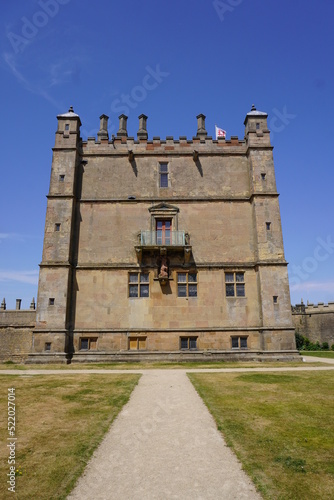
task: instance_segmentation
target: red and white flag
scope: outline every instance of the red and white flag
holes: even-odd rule
[[[216,136],[216,140],[217,140],[219,136],[220,137],[226,138],[226,131],[216,126],[215,125]]]

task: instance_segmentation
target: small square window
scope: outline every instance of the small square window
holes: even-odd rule
[[[87,338],[81,338],[80,345],[80,349],[83,350],[88,350],[89,346],[89,339]]]
[[[59,180],[60,182],[64,182],[65,176],[66,175],[62,174],[60,175],[59,176]]]
[[[51,351],[51,342],[46,342],[45,345],[45,351]]]
[[[56,223],[55,226],[55,232],[59,232],[61,227],[61,224],[60,223]]]
[[[49,298],[49,304],[50,306],[54,306],[55,302],[55,298]]]
[[[278,296],[273,296],[273,302],[274,304],[278,304]]]
[[[239,346],[239,341],[238,343],[239,338],[237,337],[232,337],[232,348],[238,348]]]
[[[247,348],[247,337],[240,337],[240,348]]]
[[[271,222],[266,222],[266,230],[270,231],[271,229]]]
[[[266,173],[261,173],[261,179],[264,180],[266,179]]]

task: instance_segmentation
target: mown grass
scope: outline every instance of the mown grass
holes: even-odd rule
[[[135,370],[158,369],[194,369],[227,368],[257,368],[268,367],[272,368],[277,367],[302,367],[302,361],[290,362],[257,362],[217,361],[209,361],[205,362],[201,361],[189,362],[191,361],[175,362],[149,362],[143,361],[141,362],[122,362],[100,363],[75,363],[67,365],[65,364],[26,364],[0,363],[0,370],[14,370],[16,369],[24,371],[31,369],[36,370],[88,370],[98,369],[119,370]],[[314,363],[316,367],[320,363]]]
[[[79,375],[47,376],[0,376],[0,401],[1,405],[0,426],[0,440],[4,445],[0,447],[1,464],[0,469],[2,480],[0,486],[0,498],[38,499],[40,500],[65,499],[84,469],[94,450],[98,445],[114,419],[128,399],[141,375],[129,374],[99,375],[77,374]],[[16,456],[16,466],[18,470],[16,480],[16,495],[7,491],[6,475],[9,471],[8,459],[9,450],[6,446],[9,437],[7,429],[7,395],[9,387],[15,387],[16,403],[16,435],[17,439]]]
[[[334,498],[334,426],[333,422],[334,408],[334,393],[333,372],[317,372],[270,373],[220,374],[187,374],[217,422],[218,429],[222,431],[228,446],[231,446],[242,463],[244,469],[250,476],[265,499],[285,500],[296,499],[328,500]]]
[[[317,357],[334,359],[334,351],[300,351],[300,354],[303,356],[308,356]]]

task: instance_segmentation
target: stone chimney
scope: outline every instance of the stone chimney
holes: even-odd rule
[[[198,126],[197,133],[197,137],[204,138],[207,136],[207,132],[205,128],[205,122],[206,116],[202,114],[200,114],[196,117],[197,119]]]
[[[97,132],[98,139],[109,139],[108,128],[108,121],[109,117],[107,115],[103,114],[100,117],[100,129],[98,133]]]
[[[127,131],[127,121],[128,117],[126,115],[122,114],[119,117],[119,129],[117,133],[117,136],[120,137],[126,137],[128,136]]]
[[[139,119],[139,129],[137,133],[137,138],[140,139],[148,139],[147,126],[147,116],[143,114],[142,114],[138,117]]]

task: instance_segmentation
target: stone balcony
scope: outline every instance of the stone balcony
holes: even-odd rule
[[[138,235],[138,243],[135,247],[139,262],[141,262],[143,252],[147,251],[156,253],[160,255],[164,255],[177,252],[183,252],[184,254],[185,263],[189,262],[192,249],[189,239],[189,235],[187,232],[178,230],[168,232],[143,230]]]

